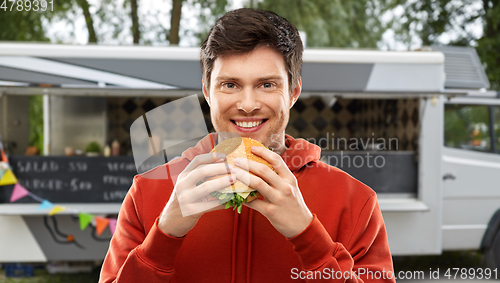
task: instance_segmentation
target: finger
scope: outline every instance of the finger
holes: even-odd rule
[[[285,174],[283,175],[291,174],[291,173],[281,156],[268,149],[263,147],[253,146],[251,148],[252,153],[261,157],[271,164],[278,174],[278,175]]]
[[[189,172],[193,170],[199,166],[204,164],[208,164],[215,163],[215,162],[225,160],[226,156],[225,155],[221,153],[209,152],[209,153],[197,155],[188,165],[184,170],[185,172]]]
[[[283,159],[277,154],[266,148],[253,146],[251,149],[253,153],[261,157],[270,163],[273,167],[278,176],[279,176],[283,179],[289,183],[294,183],[295,177],[288,167]]]
[[[271,202],[275,201],[277,197],[277,191],[266,183],[264,180],[257,176],[251,174],[247,171],[235,167],[230,171],[236,178],[252,189],[256,190],[260,193],[267,199]]]
[[[259,212],[267,218],[267,213],[271,208],[272,205],[274,205],[270,203],[259,199],[255,199],[254,201],[248,203],[244,203],[244,205],[255,210]]]
[[[182,203],[179,201],[181,212],[184,218],[185,217],[195,214],[204,213],[211,211],[219,210],[224,208],[224,206],[220,204],[218,200],[213,200],[215,201],[203,201],[192,203]]]
[[[183,201],[187,203],[196,201],[215,191],[217,191],[232,185],[236,181],[236,177],[233,175],[226,175],[219,178],[207,181],[191,190],[183,191],[181,197]]]
[[[187,174],[186,179],[187,183],[187,187],[194,187],[200,182],[208,178],[220,175],[225,175],[230,174],[230,170],[233,166],[231,164],[221,163],[217,163],[215,164],[201,165]]]
[[[267,183],[276,188],[281,184],[279,183],[284,181],[278,176],[276,172],[272,170],[267,166],[261,163],[254,161],[242,158],[237,158],[234,160],[234,164],[239,167],[246,171],[253,173],[261,178]]]
[[[287,166],[286,165],[280,155],[266,148],[257,146],[252,146],[251,149],[252,153],[256,154],[264,159],[268,162],[275,168],[281,167],[283,165]]]

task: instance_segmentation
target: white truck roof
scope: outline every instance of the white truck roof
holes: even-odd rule
[[[117,88],[163,90],[195,90],[199,92],[201,88],[201,72],[198,48],[138,46],[110,46],[90,45],[82,46],[46,44],[0,43],[0,80],[5,84],[34,87],[50,85],[54,87],[73,88]],[[324,93],[339,92],[440,92],[444,89],[444,53],[431,51],[419,52],[402,52],[359,50],[325,49],[305,49],[304,62],[302,71],[303,91]]]
[[[155,46],[112,46],[90,45],[70,45],[19,43],[0,43],[0,91],[10,94],[36,94],[43,88],[45,94],[78,95],[184,95],[201,92],[201,70],[199,60],[199,48]],[[474,48],[434,46],[426,51],[390,51],[334,49],[306,49],[303,56],[304,62],[302,71],[303,91],[305,95],[310,94],[377,95],[381,93],[396,94],[419,94],[454,93],[489,88],[489,82]]]

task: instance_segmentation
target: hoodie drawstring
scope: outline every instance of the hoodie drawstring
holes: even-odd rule
[[[236,248],[237,240],[237,233],[239,216],[236,210],[235,211],[234,216],[234,220],[232,246],[232,253],[231,276],[231,282],[234,283],[236,280],[236,252],[237,246]]]
[[[247,262],[247,268],[246,272],[247,276],[246,281],[248,283],[250,283],[251,271],[251,265],[252,245],[252,235],[253,209],[249,209],[248,229],[248,239]]]
[[[253,233],[252,229],[253,223],[253,210],[249,208],[248,225],[248,230],[247,237],[248,235],[247,255],[246,278],[246,282],[250,283],[251,277],[251,269],[252,247],[252,239]],[[231,255],[231,282],[234,283],[236,280],[236,261],[237,239],[237,234],[239,218],[240,215],[236,211],[233,224],[232,250]]]

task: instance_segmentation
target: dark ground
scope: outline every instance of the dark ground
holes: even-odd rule
[[[431,256],[415,256],[397,257],[393,257],[395,272],[402,271],[427,271],[431,268],[434,270],[438,268],[442,269],[451,268],[487,268],[486,263],[482,255],[479,251],[454,251],[452,252],[445,252],[441,255]]]
[[[483,257],[478,251],[458,251],[456,252],[445,252],[441,255],[437,256],[420,256],[394,257],[394,267],[396,272],[401,271],[427,271],[430,269],[437,269],[471,267],[486,267]],[[91,273],[67,274],[48,274],[43,265],[38,265],[35,269],[35,276],[28,278],[6,278],[4,268],[0,269],[0,283],[86,283],[97,283],[99,276],[100,267],[96,267]]]

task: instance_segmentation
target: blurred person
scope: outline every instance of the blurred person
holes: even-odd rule
[[[119,214],[117,226],[101,271],[100,282],[308,282],[315,279],[343,282],[394,282],[393,266],[384,223],[374,191],[338,168],[332,167],[320,161],[320,148],[304,140],[285,135],[290,109],[300,96],[302,86],[301,75],[303,45],[296,28],[286,20],[271,12],[251,9],[239,9],[227,13],[218,20],[201,46],[201,61],[203,76],[203,93],[210,107],[212,125],[218,133],[227,132],[258,140],[270,149],[255,147],[251,151],[272,164],[275,171],[259,163],[250,161],[234,166],[230,175],[200,184],[206,177],[227,173],[227,168],[210,152],[218,135],[211,134],[166,165],[169,176],[163,179],[152,179],[137,175],[123,203]],[[237,180],[244,180],[264,197],[245,204],[240,214],[221,205],[199,213],[183,216],[179,199],[201,207],[211,202],[200,200],[208,194],[233,184]],[[365,270],[356,276],[349,273]]]

